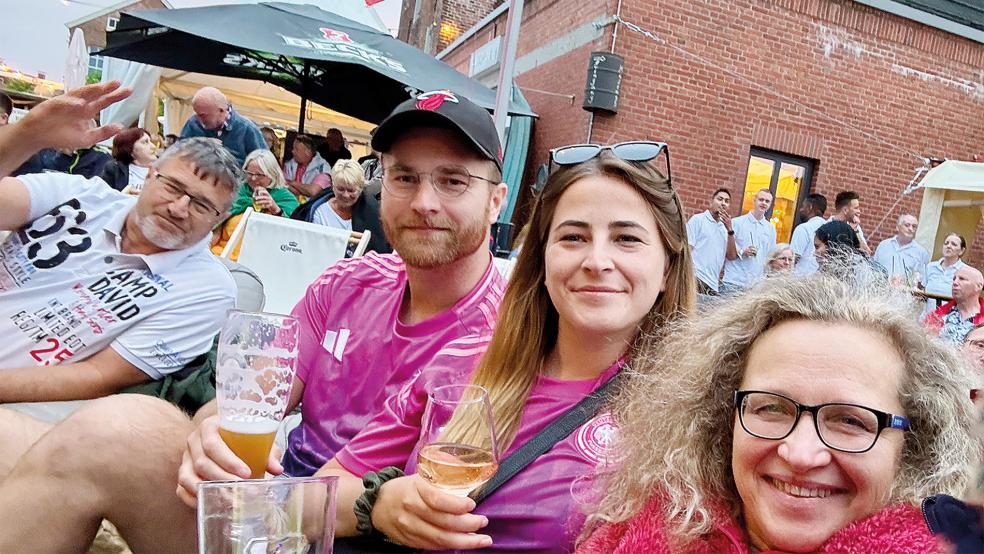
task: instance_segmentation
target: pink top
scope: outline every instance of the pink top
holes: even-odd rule
[[[492,536],[493,545],[488,551],[511,552],[571,552],[585,516],[576,507],[588,500],[596,467],[603,461],[609,461],[609,446],[613,441],[616,430],[611,414],[602,413],[583,425],[517,474],[478,506],[474,512],[488,517],[489,525],[480,532]],[[337,453],[336,461],[356,476],[390,466],[404,467],[408,474],[415,471],[421,421],[429,390],[436,385],[469,382],[464,376],[456,378],[438,366],[431,366],[386,402],[385,407],[362,432]],[[613,376],[623,366],[620,360],[607,369],[598,379],[567,381],[541,376],[530,393],[517,435],[507,452],[499,453],[502,459],[524,444],[548,424]]]
[[[297,376],[305,385],[302,401],[302,424],[290,434],[284,464],[287,473],[294,476],[311,475],[362,429],[381,408],[386,400],[426,367],[438,367],[455,375],[469,373],[487,346],[505,283],[490,261],[485,273],[473,289],[450,309],[416,325],[405,325],[398,318],[407,283],[405,267],[398,255],[369,252],[365,256],[341,261],[326,270],[309,288],[292,313],[301,323]]]

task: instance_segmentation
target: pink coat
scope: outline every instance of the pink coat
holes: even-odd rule
[[[948,552],[945,541],[932,535],[920,510],[912,505],[893,505],[865,519],[857,521],[834,534],[817,552],[827,554],[917,554]],[[673,554],[681,551],[672,549],[668,544],[662,511],[657,501],[650,501],[645,509],[627,522],[606,525],[598,529],[576,549],[577,554]],[[750,550],[746,534],[735,521],[725,518],[713,533],[694,544],[687,550],[687,554],[748,554]]]

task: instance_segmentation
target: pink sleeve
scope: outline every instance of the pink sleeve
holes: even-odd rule
[[[421,420],[427,397],[423,376],[419,375],[404,386],[401,390],[387,399],[383,408],[364,429],[336,453],[335,460],[348,471],[356,475],[362,475],[369,471],[377,471],[388,466],[405,467],[420,435]]]
[[[471,373],[487,346],[490,335],[472,335],[457,339],[449,343],[431,359],[426,368],[410,381],[396,394],[388,398],[383,408],[370,423],[341,450],[336,453],[335,460],[347,470],[356,475],[362,475],[369,471],[376,471],[389,466],[405,468],[412,455],[420,437],[423,413],[426,406],[428,392],[438,386],[469,382]]]
[[[315,176],[312,182],[313,184],[317,184],[322,189],[332,188],[332,179],[330,175],[325,173],[322,173]]]
[[[335,279],[327,272],[313,282],[308,288],[305,294],[292,311],[291,315],[299,320],[300,325],[299,338],[299,348],[296,375],[302,382],[307,382],[310,371],[316,364],[317,358],[321,351],[327,316],[327,308]]]

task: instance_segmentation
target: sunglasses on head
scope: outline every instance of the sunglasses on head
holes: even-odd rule
[[[667,180],[671,182],[668,144],[651,141],[630,141],[609,145],[585,144],[572,145],[555,148],[550,151],[550,162],[559,166],[573,165],[585,162],[597,156],[603,151],[608,150],[617,157],[625,161],[636,162],[646,162],[656,158],[662,153],[666,153]]]

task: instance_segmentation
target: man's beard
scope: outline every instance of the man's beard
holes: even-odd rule
[[[193,244],[198,240],[191,237],[185,232],[177,233],[167,231],[159,226],[154,220],[155,215],[148,215],[146,216],[135,214],[136,224],[141,233],[148,242],[159,248],[166,250],[177,250],[185,248]]]
[[[451,230],[442,232],[433,237],[420,238],[412,236],[412,232],[396,227],[384,218],[382,222],[385,235],[407,266],[422,269],[433,269],[448,265],[474,253],[480,248],[487,247],[488,217],[491,209],[487,207],[481,217],[467,222],[457,227],[452,221],[444,219],[422,219],[415,217],[408,221],[400,222],[402,226],[432,226]]]

